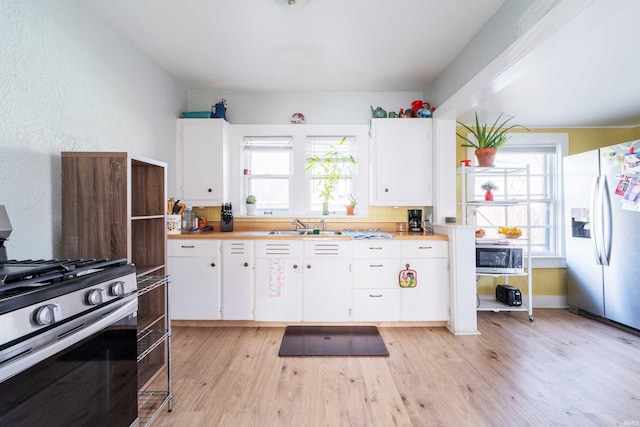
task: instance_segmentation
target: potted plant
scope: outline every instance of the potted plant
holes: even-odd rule
[[[315,155],[309,158],[307,166],[305,170],[314,170],[317,175],[321,177],[317,182],[319,189],[319,195],[323,202],[323,215],[329,215],[329,200],[334,198],[333,194],[341,180],[350,176],[352,172],[351,167],[356,165],[356,159],[350,154],[346,154],[334,146],[330,146],[328,151],[322,155]],[[346,141],[346,136],[339,141],[338,146],[342,145]]]
[[[498,124],[504,114],[501,113],[490,128],[485,124],[481,126],[476,112],[475,114],[476,124],[474,128],[468,126],[458,121],[458,123],[474,136],[473,140],[462,134],[456,133],[458,136],[466,141],[462,146],[476,148],[475,153],[479,166],[490,167],[494,166],[494,161],[497,149],[503,145],[510,137],[507,133],[514,128],[522,128],[529,131],[529,129],[521,125],[512,125],[505,128],[506,124],[514,118],[512,117]]]
[[[255,195],[248,195],[246,199],[246,205],[247,215],[251,216],[255,215],[256,208],[256,204],[257,200]]]
[[[492,181],[488,181],[484,183],[481,186],[482,189],[485,190],[485,201],[493,201],[493,195],[492,191],[498,189],[498,188]]]
[[[355,207],[357,203],[353,195],[351,194],[348,195],[349,204],[347,205],[346,206],[346,214],[349,215],[354,215],[354,213]]]

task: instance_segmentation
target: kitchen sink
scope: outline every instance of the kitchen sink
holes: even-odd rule
[[[275,230],[265,233],[268,235],[293,236],[341,236],[343,232],[339,231],[321,231],[317,234],[313,234],[313,230]]]
[[[343,232],[337,231],[319,231],[319,233],[314,235],[313,230],[307,230],[309,231],[305,231],[304,235],[307,236],[341,236]]]
[[[288,230],[273,230],[275,231],[270,231],[266,233],[269,235],[281,235],[294,236],[298,236],[305,235],[306,232],[307,234],[307,230],[294,230],[296,231]]]

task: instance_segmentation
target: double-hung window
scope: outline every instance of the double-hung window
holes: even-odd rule
[[[531,215],[530,233],[532,257],[540,259],[562,257],[562,249],[561,186],[561,169],[563,153],[566,153],[568,139],[566,134],[546,133],[513,133],[509,141],[497,151],[495,166],[507,168],[529,166],[529,199]],[[478,215],[476,222],[479,227],[485,226],[509,224],[509,226],[523,228],[527,226],[527,214],[525,205],[518,205],[514,207],[493,208],[489,217]],[[525,200],[527,196],[526,176],[521,175],[517,178],[495,183],[500,187],[497,191],[507,195],[509,199]],[[481,199],[485,191],[480,188],[482,181],[475,183],[476,198]]]
[[[356,192],[357,166],[355,147],[355,136],[309,136],[306,140],[306,155],[305,166],[309,200],[307,207],[310,213],[322,213],[325,209],[329,212],[344,213],[349,200],[349,196]],[[327,206],[323,206],[326,202]]]
[[[257,206],[257,211],[263,213],[288,212],[292,207],[293,153],[293,142],[292,137],[245,137],[243,143],[244,166],[243,171],[245,179],[245,195],[255,195],[259,202]]]

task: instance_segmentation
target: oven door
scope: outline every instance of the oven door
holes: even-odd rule
[[[137,306],[137,295],[131,295],[126,298],[38,335],[0,353],[0,394],[0,425],[5,426],[137,426],[137,350],[136,346]]]

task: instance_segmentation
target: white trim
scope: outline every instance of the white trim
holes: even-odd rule
[[[537,295],[533,294],[533,308],[568,308],[568,303],[567,296],[543,295]]]

